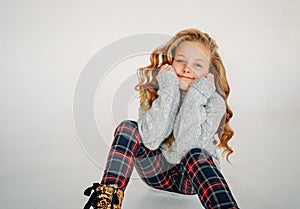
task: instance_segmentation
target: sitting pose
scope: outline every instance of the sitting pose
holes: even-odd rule
[[[233,114],[227,102],[230,90],[227,80],[224,66],[218,53],[215,41],[208,34],[195,29],[186,29],[179,32],[164,45],[154,50],[150,57],[151,65],[137,69],[137,74],[140,82],[134,87],[140,94],[140,105],[137,121],[125,120],[118,124],[114,132],[114,139],[110,148],[105,169],[101,182],[97,183],[85,190],[85,195],[91,195],[84,208],[121,209],[124,192],[129,181],[134,167],[141,178],[148,185],[156,189],[188,195],[197,194],[202,205],[209,209],[235,209],[239,208],[226,181],[220,171],[220,159],[216,148],[223,148],[223,152],[227,153],[226,160],[233,151],[227,142],[233,137],[233,132],[229,125],[229,121]]]

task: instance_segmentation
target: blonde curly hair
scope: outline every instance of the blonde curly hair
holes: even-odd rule
[[[153,50],[150,56],[150,64],[145,67],[141,67],[137,69],[137,75],[140,82],[135,86],[135,90],[139,92],[140,96],[140,107],[145,110],[150,109],[154,100],[158,97],[157,91],[159,87],[156,77],[159,71],[159,69],[162,65],[167,64],[171,65],[173,61],[176,48],[184,41],[195,41],[200,43],[210,51],[211,58],[209,71],[214,74],[215,80],[216,90],[224,99],[226,106],[226,111],[219,125],[217,132],[220,141],[217,147],[219,148],[223,148],[223,154],[226,154],[226,160],[229,162],[228,156],[233,153],[233,149],[227,144],[234,134],[234,133],[229,124],[229,122],[233,115],[233,113],[228,104],[227,101],[230,92],[230,88],[226,76],[225,68],[217,51],[218,47],[215,41],[206,33],[202,32],[197,29],[191,28],[193,29],[185,29],[180,31],[165,44]],[[170,147],[174,140],[173,131],[164,141],[165,144]]]

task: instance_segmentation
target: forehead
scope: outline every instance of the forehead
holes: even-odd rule
[[[209,49],[199,42],[193,41],[184,41],[178,45],[175,51],[175,56],[181,54],[185,56],[186,57],[193,59],[203,59],[209,61],[210,59],[210,53]]]

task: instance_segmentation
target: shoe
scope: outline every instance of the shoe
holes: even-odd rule
[[[123,190],[119,189],[116,185],[108,185],[96,183],[95,182],[92,186],[88,188],[84,191],[84,195],[89,196],[91,196],[90,197],[87,203],[85,204],[84,209],[90,209],[91,205],[94,209],[121,209],[121,206],[124,194]],[[92,190],[94,190],[95,191],[91,194]]]

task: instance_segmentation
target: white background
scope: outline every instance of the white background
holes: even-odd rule
[[[121,38],[139,33],[159,33],[173,35],[180,30],[187,28],[197,28],[210,34],[217,42],[220,54],[226,67],[231,90],[229,101],[234,114],[231,124],[235,134],[230,143],[235,152],[230,158],[233,165],[222,161],[222,170],[241,208],[248,209],[257,208],[261,209],[298,208],[299,164],[299,144],[300,100],[299,96],[300,18],[300,2],[296,0],[238,1],[136,1],[54,1],[20,1],[12,0],[0,2],[0,124],[0,208],[41,209],[82,208],[87,199],[82,193],[85,188],[101,178],[102,170],[89,159],[79,143],[73,123],[72,104],[76,83],[85,65],[100,49]],[[159,194],[145,186],[140,180],[132,179],[125,194],[124,208],[157,208],[161,209],[178,208],[197,208],[200,204],[196,196],[186,198],[164,194]],[[125,61],[116,66],[115,71],[126,69],[132,76],[138,67],[145,66],[148,57],[144,56]],[[136,118],[137,102],[133,101],[128,108],[128,118]],[[107,77],[106,82],[112,86],[125,79],[127,75],[119,77]],[[107,119],[100,117],[111,110],[104,108],[96,108],[95,113],[98,121]],[[112,135],[115,126],[110,126],[106,131]],[[102,95],[99,91],[96,104],[100,102]],[[105,150],[102,155],[104,160],[106,156]]]

